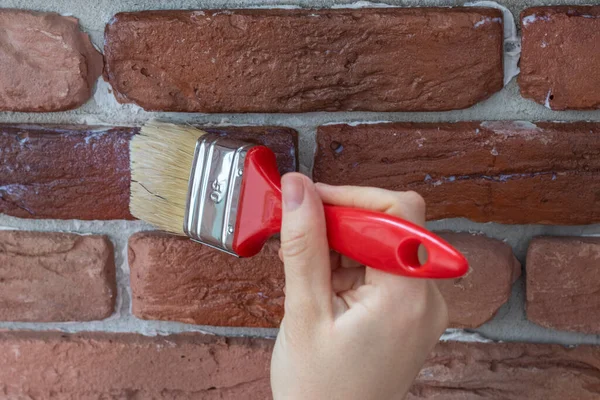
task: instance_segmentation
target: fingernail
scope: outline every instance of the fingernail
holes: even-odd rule
[[[293,211],[297,209],[302,203],[304,199],[304,187],[303,180],[301,176],[293,175],[287,175],[282,178],[282,194],[284,206],[285,211]]]

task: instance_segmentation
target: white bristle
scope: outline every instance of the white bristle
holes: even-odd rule
[[[151,121],[142,127],[140,134],[134,136],[130,144],[131,184],[130,211],[134,217],[148,222],[163,230],[174,233],[183,235],[183,225],[185,212],[189,178],[194,156],[195,147],[198,140],[206,132],[190,126],[179,126],[174,124]]]

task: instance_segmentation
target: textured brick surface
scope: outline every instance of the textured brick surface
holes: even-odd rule
[[[62,127],[42,126],[0,126],[0,213],[25,218],[81,219],[85,220],[102,219],[121,219],[132,218],[128,211],[129,195],[129,140],[135,130],[131,128],[97,128],[82,126],[66,126]]]
[[[317,150],[313,174],[316,180],[332,184],[348,184],[381,187],[396,190],[416,190],[427,200],[427,217],[431,220],[455,217],[465,217],[482,222],[562,224],[587,224],[600,222],[600,123],[556,123],[494,122],[368,124],[355,126],[345,125],[330,125],[318,127]]]
[[[554,110],[577,109],[600,109],[600,6],[559,6],[557,7],[538,7],[525,10],[521,15],[522,37],[522,48],[519,81],[522,95]]]
[[[468,400],[491,399],[564,400],[568,399],[587,400],[597,399],[600,394],[600,347],[582,346],[575,348],[566,348],[556,345],[513,343],[492,344],[474,343],[446,342],[438,345],[430,356],[407,397],[407,400],[425,399],[432,400]]]
[[[600,237],[581,238],[577,237],[540,237],[532,240],[528,251],[526,264],[527,270],[527,313],[528,319],[542,326],[556,329],[592,333],[600,333],[600,299],[597,294],[600,286]]]
[[[273,342],[265,339],[231,338],[199,335],[176,335],[164,337],[148,337],[129,334],[87,334],[71,335],[56,333],[13,332],[0,334],[0,392],[8,399],[34,398],[39,399],[117,400],[126,399],[184,400],[198,399],[209,400],[271,400],[268,368]],[[406,399],[432,399],[455,400],[474,399],[593,400],[600,394],[600,352],[598,347],[584,346],[569,349],[555,345],[507,343],[499,344],[447,342],[438,344],[430,356]]]
[[[247,259],[239,259],[184,238],[151,232],[134,234],[129,240],[129,257],[134,315],[144,319],[172,320],[205,325],[267,327],[277,327],[283,315],[283,267],[277,255],[278,242],[269,242],[258,256]]]
[[[154,11],[117,14],[106,27],[105,40],[106,76],[120,102],[133,102],[148,110],[200,112],[291,112],[355,110],[389,111],[444,110],[466,108],[488,97],[503,87],[502,51],[503,33],[501,12],[495,9],[470,8],[411,8],[336,10],[252,10]]]
[[[129,243],[129,257],[134,315],[144,319],[171,320],[204,325],[258,327],[277,327],[283,317],[284,287],[283,267],[277,255],[278,243],[274,241],[268,244],[261,254],[251,259],[237,259],[217,251],[182,238],[155,232],[133,234]],[[476,236],[465,233],[446,233],[440,234],[465,254],[472,268],[467,276],[456,280],[439,281],[439,286],[449,306],[451,325],[455,327],[477,327],[488,321],[509,298],[512,284],[520,273],[520,266],[509,247],[501,242],[482,236]]]
[[[200,335],[182,335],[162,337],[150,337],[128,334],[89,334],[71,335],[56,333],[19,333],[0,333],[0,396],[6,399],[115,400],[134,399],[173,400],[264,400],[270,398],[269,369],[272,341],[258,339],[228,338]]]
[[[87,34],[81,32],[76,18],[63,16],[53,13],[42,13],[11,9],[0,9],[0,26],[2,30],[0,37],[0,100],[0,111],[57,111],[75,108],[83,104],[91,96],[94,83],[102,71],[103,57],[92,45]]]
[[[113,313],[116,295],[115,267],[112,244],[108,238],[101,236],[81,236],[73,234],[17,231],[0,231],[0,320],[9,321],[83,321],[105,319]]]
[[[448,305],[450,326],[460,328],[476,328],[491,319],[502,305],[508,301],[513,283],[521,275],[521,266],[513,254],[512,249],[503,242],[480,235],[474,235],[467,233],[456,233],[442,232],[438,234],[455,247],[467,258],[470,268],[469,272],[462,278],[436,281]]]
[[[109,219],[132,219],[129,210],[129,140],[138,128],[98,128],[83,126],[36,126],[24,125],[16,126],[0,125],[0,213],[25,218],[40,218],[98,220]],[[275,151],[281,173],[296,170],[297,133],[291,129],[274,127],[228,127],[205,129],[210,133],[223,135],[267,145]]]

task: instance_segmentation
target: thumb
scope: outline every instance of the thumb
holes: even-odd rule
[[[281,232],[281,253],[284,263],[286,286],[286,314],[293,313],[316,313],[327,312],[331,307],[332,290],[331,285],[330,255],[326,232],[326,226],[322,202],[312,182],[306,177],[297,173],[286,174],[282,179],[283,212]]]

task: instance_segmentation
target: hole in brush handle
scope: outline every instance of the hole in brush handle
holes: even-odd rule
[[[367,266],[393,274],[421,278],[454,278],[464,275],[467,271],[468,265],[464,256],[446,242],[432,233],[414,224],[389,215],[365,210],[327,205],[325,207],[329,244],[332,249]],[[427,260],[423,265],[419,260],[419,248],[422,244],[427,250],[428,255]]]

